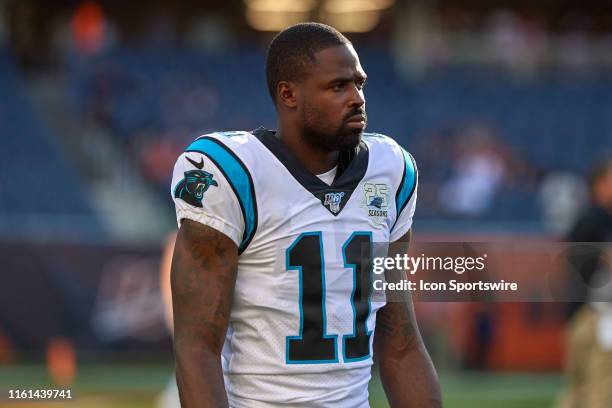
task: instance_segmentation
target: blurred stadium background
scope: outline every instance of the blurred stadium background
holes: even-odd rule
[[[366,95],[371,130],[390,135],[415,155],[420,171],[419,202],[414,226],[417,240],[560,239],[588,199],[584,173],[612,142],[612,3],[606,1],[440,0],[293,0],[75,1],[0,0],[0,260],[0,405],[9,406],[7,389],[71,387],[76,398],[75,407],[152,407],[172,374],[171,340],[167,332],[159,286],[159,266],[164,238],[176,228],[169,191],[171,168],[177,155],[192,138],[212,130],[249,130],[261,125],[274,128],[274,111],[264,84],[265,48],[274,32],[298,21],[315,20],[334,25],[353,40],[369,78]],[[550,407],[562,386],[564,307],[558,304],[506,303],[425,303],[417,305],[420,326],[440,373],[447,407]],[[372,407],[386,407],[379,383],[372,381]]]

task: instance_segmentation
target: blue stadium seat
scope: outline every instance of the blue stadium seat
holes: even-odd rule
[[[35,110],[24,92],[22,80],[6,52],[0,49],[0,125],[2,144],[0,151],[0,213],[5,219],[2,225],[6,225],[6,219],[12,220],[18,227],[20,217],[40,217],[42,230],[44,217],[65,216],[77,216],[83,225],[65,226],[66,230],[83,226],[89,231],[101,233],[102,227],[93,210],[86,192],[76,171],[69,164],[55,144],[50,130]]]
[[[484,121],[495,129],[499,141],[517,156],[521,156],[539,171],[558,170],[584,172],[598,153],[612,144],[612,78],[608,76],[593,78],[572,77],[562,73],[551,73],[540,79],[518,80],[499,70],[481,67],[438,67],[419,80],[405,81],[398,74],[392,56],[386,51],[367,49],[360,51],[362,63],[370,78],[366,91],[369,117],[372,129],[392,136],[410,150],[417,150],[429,132],[449,128],[449,142],[463,126],[476,121]],[[143,47],[119,49],[108,55],[71,67],[71,95],[80,95],[76,106],[87,107],[92,98],[108,98],[110,125],[121,138],[128,140],[141,129],[169,130],[178,126],[181,132],[192,132],[191,136],[213,129],[253,128],[261,125],[274,126],[275,116],[265,85],[264,53],[258,49],[229,50],[216,54],[204,54],[185,49],[163,50]],[[533,190],[496,199],[496,208],[482,217],[489,220],[517,220],[538,218]],[[217,99],[215,103],[201,107],[201,114],[189,114],[175,107],[178,101],[199,85],[207,88]],[[428,166],[449,166],[449,163],[426,164],[421,169],[421,174],[448,174],[448,169],[441,171]],[[120,80],[121,86],[97,89],[106,76]],[[427,180],[434,183],[443,180]]]

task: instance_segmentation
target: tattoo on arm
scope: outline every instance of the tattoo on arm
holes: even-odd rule
[[[395,298],[377,312],[376,329],[374,339],[375,356],[378,356],[380,377],[391,407],[441,408],[442,404],[441,392],[436,372],[422,341],[417,324],[410,293],[406,291],[402,293],[402,299]],[[410,236],[410,231],[398,241],[392,243],[389,249],[389,256],[406,253]],[[405,279],[405,271],[395,271],[389,274],[388,281],[395,281],[399,279]]]
[[[378,344],[386,348],[387,352],[404,353],[417,345],[420,338],[417,326],[415,319],[411,300],[409,299],[405,302],[397,302],[389,303],[380,310],[377,315],[376,331],[375,340],[377,340]]]
[[[420,340],[420,336],[414,312],[412,300],[409,292],[403,292],[400,294],[395,294],[388,296],[394,300],[383,307],[377,314],[375,341],[384,342],[384,348],[390,348],[389,352],[394,351],[398,353],[402,353],[411,348],[416,346]],[[409,232],[397,241],[390,244],[388,256],[393,257],[397,254],[402,254],[407,253],[408,248],[411,237],[411,231],[407,231]],[[388,271],[385,275],[388,282],[398,282],[406,277],[405,271]],[[396,299],[400,295],[403,299]]]
[[[222,346],[229,316],[236,275],[237,259],[237,251],[234,244],[229,238],[212,228],[203,226],[189,220],[185,220],[178,234],[172,265],[171,281],[173,297],[175,332],[175,343],[184,340],[199,340],[204,341],[219,350]]]
[[[189,220],[184,220],[177,236],[172,264],[171,279],[174,321],[174,344],[177,367],[177,382],[182,407],[228,407],[222,372],[220,356],[228,325],[236,277],[238,253],[235,243],[225,235],[211,228]]]

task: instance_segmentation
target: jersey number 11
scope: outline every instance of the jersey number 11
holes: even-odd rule
[[[286,251],[286,270],[296,270],[299,274],[300,331],[298,336],[286,336],[286,364],[295,364],[338,363],[338,335],[330,335],[326,333],[326,299],[325,268],[322,232],[307,232],[300,235]],[[353,286],[350,300],[353,312],[353,333],[342,337],[343,362],[361,361],[370,357],[370,341],[371,331],[367,331],[367,319],[371,312],[370,300],[371,288],[372,248],[372,232],[354,232],[342,247],[344,266],[353,270]]]

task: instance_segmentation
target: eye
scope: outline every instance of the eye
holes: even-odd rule
[[[344,87],[344,83],[337,83],[333,85],[332,90],[335,91],[341,91]]]

